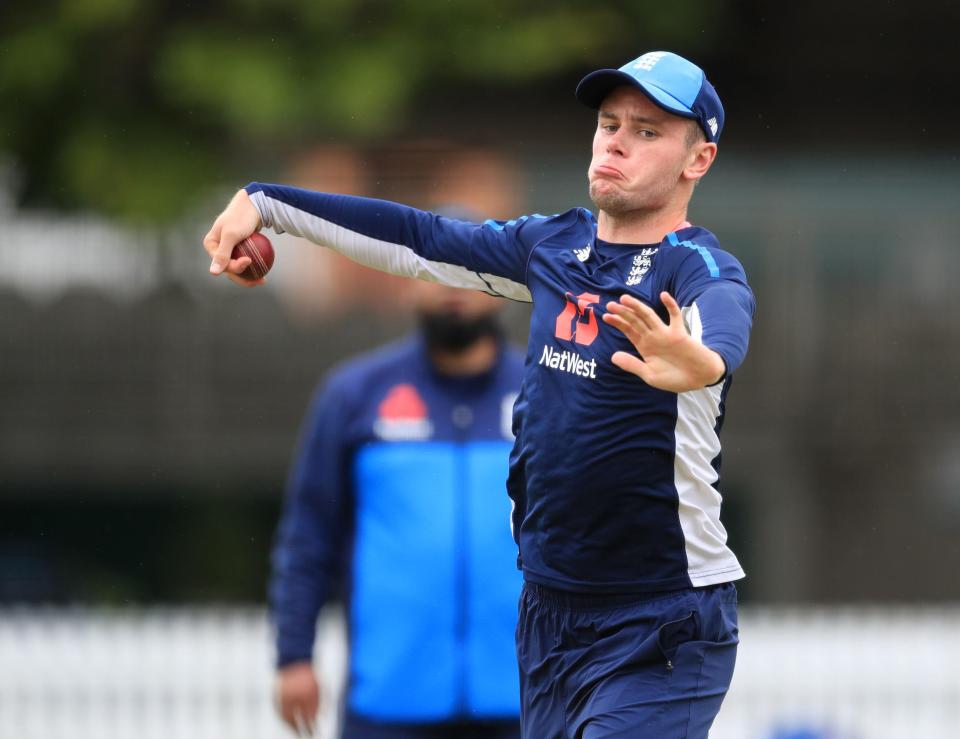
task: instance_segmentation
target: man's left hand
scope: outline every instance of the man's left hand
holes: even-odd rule
[[[678,393],[702,388],[717,382],[725,375],[725,364],[720,355],[692,338],[685,327],[679,306],[669,293],[663,291],[660,296],[668,314],[669,321],[665,323],[652,308],[630,295],[623,295],[619,302],[612,301],[607,304],[607,313],[602,317],[606,323],[621,331],[633,345],[639,356],[620,351],[613,354],[612,361],[618,367],[637,376],[652,387]]]

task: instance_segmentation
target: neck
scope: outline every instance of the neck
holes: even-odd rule
[[[430,358],[436,368],[441,374],[453,376],[462,376],[477,375],[487,371],[493,367],[496,361],[499,349],[497,339],[491,336],[484,336],[462,350],[453,352],[447,350],[435,349],[430,349]]]
[[[601,210],[598,219],[598,238],[613,243],[634,243],[641,244],[661,242],[668,233],[686,225],[686,206],[681,208],[659,211],[632,211],[622,214],[614,215]]]
[[[667,234],[680,228],[687,221],[687,206],[690,201],[690,193],[678,188],[658,207],[637,209],[616,213],[611,213],[602,209],[597,219],[597,237],[605,241],[622,244],[659,244]]]

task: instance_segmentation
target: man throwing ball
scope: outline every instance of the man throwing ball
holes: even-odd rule
[[[514,445],[507,488],[515,507],[512,522],[524,581],[517,635],[524,737],[535,739],[623,737],[654,739],[706,737],[731,682],[738,640],[735,580],[744,576],[720,522],[719,439],[731,376],[746,354],[755,302],[742,268],[710,232],[685,220],[695,185],[713,164],[725,116],[720,100],[700,68],[672,52],[650,52],[616,70],[604,68],[585,77],[576,90],[579,101],[599,111],[588,180],[599,217],[580,207],[552,217],[533,215],[506,222],[466,223],[384,201],[254,183],[238,192],[204,239],[213,272],[243,284],[244,261],[229,259],[234,244],[265,226],[303,236],[374,268],[534,303],[522,388],[514,409]]]

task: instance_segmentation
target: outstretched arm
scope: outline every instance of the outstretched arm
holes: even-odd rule
[[[233,246],[259,228],[272,228],[278,232],[288,232],[335,250],[361,264],[396,275],[424,279],[455,287],[477,289],[496,295],[523,301],[532,299],[526,284],[526,268],[530,252],[547,218],[540,216],[526,217],[502,224],[491,221],[480,224],[451,219],[389,201],[319,192],[278,185],[252,183],[236,195],[216,221],[203,243],[212,260],[211,273],[225,273],[235,281],[248,285],[257,283],[235,278],[245,261],[229,259]]]
[[[623,295],[619,302],[609,301],[603,320],[623,333],[635,348],[639,356],[620,351],[613,354],[612,362],[623,370],[634,374],[652,387],[678,393],[702,388],[720,381],[726,373],[725,363],[721,355],[695,340],[686,329],[680,307],[669,293],[663,291],[660,296],[668,313],[669,323],[664,323],[654,310],[630,295]]]

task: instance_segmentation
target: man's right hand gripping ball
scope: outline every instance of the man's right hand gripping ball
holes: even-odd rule
[[[204,248],[211,258],[210,273],[214,275],[225,274],[231,281],[244,286],[250,287],[264,283],[262,279],[247,279],[239,276],[251,263],[251,259],[245,256],[235,259],[231,259],[231,253],[235,245],[242,241],[261,228],[262,224],[259,213],[251,201],[245,190],[240,189],[225,209],[216,219],[203,241]]]

